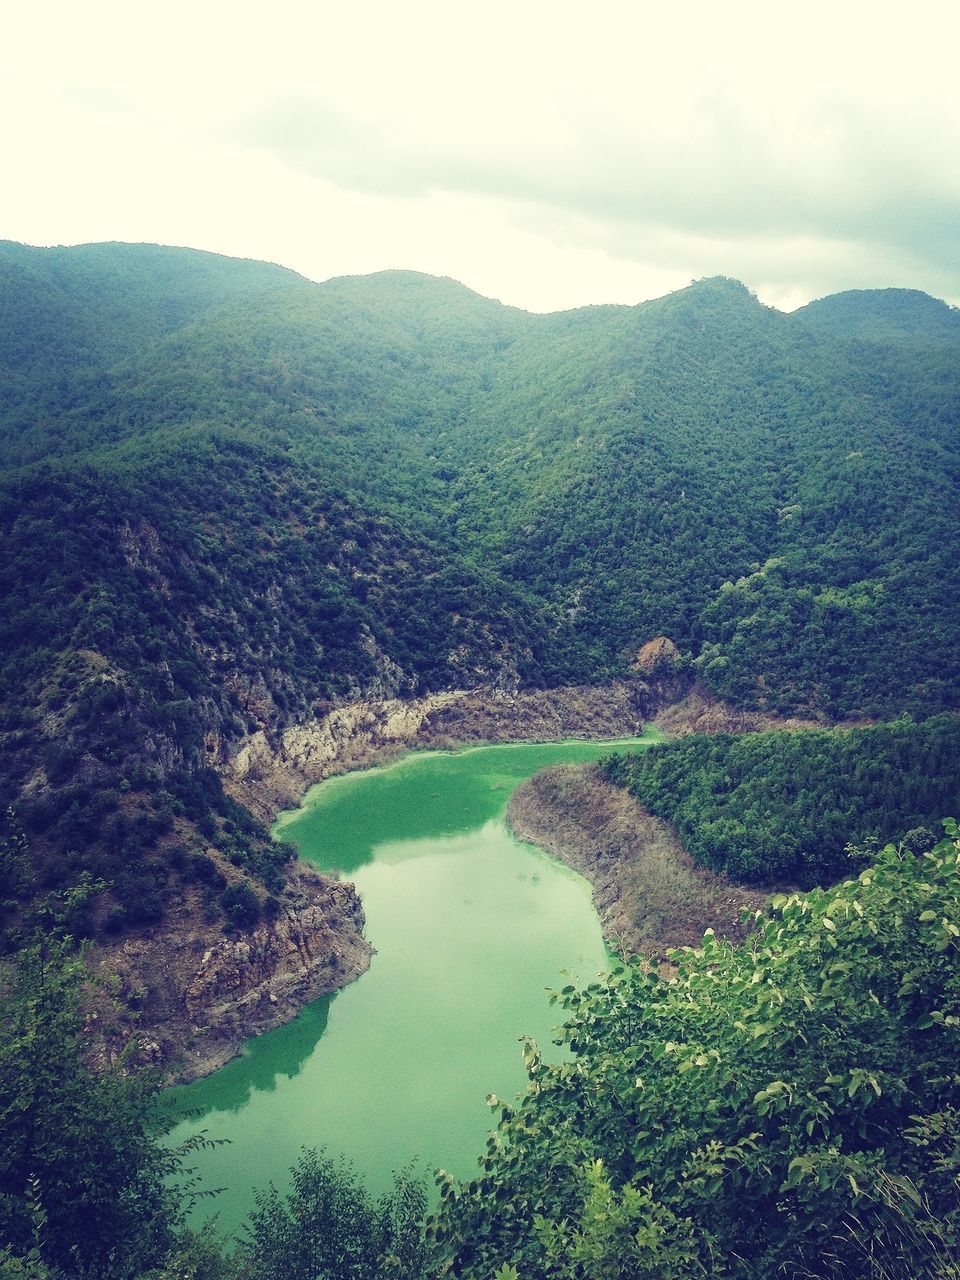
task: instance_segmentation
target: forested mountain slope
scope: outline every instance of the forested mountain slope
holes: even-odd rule
[[[279,268],[147,245],[38,250],[0,245],[0,537],[2,541],[4,802],[15,802],[42,854],[48,884],[67,883],[85,864],[111,881],[129,920],[145,901],[162,914],[170,865],[165,840],[207,849],[276,892],[281,872],[259,831],[223,800],[214,771],[252,729],[278,730],[364,693],[409,694],[465,685],[532,687],[605,679],[654,635],[669,634],[716,692],[741,705],[833,717],[933,713],[957,705],[960,607],[957,507],[960,380],[955,311],[909,290],[843,295],[789,316],[765,308],[737,281],[710,279],[656,302],[535,317],[477,296],[456,283],[397,271],[315,285]]]
[[[960,340],[960,311],[945,306],[921,291],[891,288],[887,289],[847,291],[815,301],[798,310],[795,314],[805,325],[820,333],[846,339],[857,339],[874,343],[917,343],[928,346],[937,344],[954,345]]]
[[[641,753],[611,756],[602,764],[605,778],[627,788],[647,810],[670,822],[697,864],[729,875],[739,883],[827,885],[852,872],[851,845],[859,857],[889,841],[905,839],[910,848],[921,849],[934,842],[940,814],[960,812],[960,717],[945,714],[919,723],[907,720],[864,728],[704,735],[694,734]]]
[[[73,448],[69,433],[58,432],[50,439],[42,428],[94,394],[109,367],[204,314],[247,297],[261,298],[301,280],[291,271],[261,263],[236,261],[208,253],[149,245],[105,244],[53,249],[41,249],[0,241],[0,363],[3,373],[0,396],[5,461]]]

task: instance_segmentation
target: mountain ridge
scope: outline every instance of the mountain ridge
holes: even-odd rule
[[[270,741],[365,698],[413,698],[480,686],[496,697],[622,677],[645,642],[666,635],[715,695],[748,712],[836,719],[934,715],[960,702],[960,562],[955,511],[960,482],[960,373],[953,346],[942,343],[939,306],[906,299],[911,315],[934,318],[908,341],[864,343],[762,305],[741,282],[715,277],[640,306],[587,308],[541,316],[505,307],[450,280],[400,272],[316,284],[281,269],[154,247],[90,247],[80,271],[59,269],[75,252],[0,248],[0,584],[7,607],[0,624],[1,803],[15,805],[36,849],[37,889],[69,886],[85,870],[112,882],[111,892],[78,927],[117,938],[160,922],[180,893],[228,929],[284,900],[285,865],[263,828],[222,791],[223,768],[252,734]],[[842,313],[898,310],[903,298],[845,300]],[[3,922],[14,946],[16,909]]]

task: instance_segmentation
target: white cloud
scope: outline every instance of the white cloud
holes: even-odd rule
[[[581,4],[491,0],[482,7],[416,0],[408,4],[282,0],[270,6],[171,0],[159,11],[103,0],[80,6],[62,1],[13,18],[0,97],[8,127],[3,146],[5,187],[3,235],[36,243],[93,239],[159,240],[284,262],[314,277],[400,266],[454,275],[478,290],[536,310],[602,300],[637,301],[714,272],[741,276],[766,299],[787,306],[838,288],[913,284],[960,303],[960,113],[952,63],[960,21],[952,2],[921,0],[894,26],[872,4],[812,2],[797,11],[751,0],[688,0],[669,9],[639,0],[602,0],[588,11]]]

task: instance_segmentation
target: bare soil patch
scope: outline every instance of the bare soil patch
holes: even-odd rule
[[[652,708],[655,724],[668,739],[690,733],[745,733],[769,730],[796,730],[828,727],[832,722],[799,717],[784,717],[771,712],[744,710],[733,707],[721,701],[697,681],[681,696],[675,700],[662,702]]]
[[[711,927],[718,936],[740,942],[751,927],[742,917],[761,908],[769,891],[744,886],[695,866],[669,825],[645,811],[627,791],[605,782],[596,766],[558,766],[542,771],[516,789],[508,807],[507,821],[519,839],[538,845],[586,876],[593,886],[594,901],[609,943],[623,955],[641,954],[662,961],[671,949],[699,944],[706,929]]]

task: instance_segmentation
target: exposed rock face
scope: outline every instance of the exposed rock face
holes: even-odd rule
[[[659,636],[645,643],[638,652],[632,665],[633,669],[647,675],[672,669],[680,659],[680,651],[672,640],[664,636]]]
[[[488,742],[549,741],[567,737],[612,737],[636,735],[642,731],[642,719],[652,701],[651,689],[639,679],[624,679],[605,686],[571,686],[552,690],[515,692],[491,689],[455,690],[406,701],[398,699],[364,699],[330,711],[307,724],[290,728],[273,740],[261,731],[248,737],[223,770],[224,782],[237,798],[264,817],[274,815],[278,808],[297,803],[307,786],[335,773],[384,762],[409,748],[444,748]]]
[[[267,999],[272,1005],[295,996],[301,1000],[312,987],[324,991],[338,985],[349,972],[356,957],[355,937],[359,935],[363,925],[362,909],[351,886],[330,883],[317,892],[312,902],[302,908],[287,909],[274,920],[240,939],[220,938],[205,950],[197,970],[184,993],[184,1009],[195,1023],[214,1023],[229,1010]]]
[[[178,929],[171,929],[169,920],[161,931],[98,950],[94,964],[116,984],[121,1010],[103,1004],[92,1013],[89,1028],[97,1057],[104,1061],[116,1058],[132,1039],[137,1047],[134,1059],[162,1068],[171,1082],[198,1078],[231,1060],[246,1039],[290,1020],[305,1003],[346,984],[367,969],[372,949],[363,937],[363,911],[353,886],[330,881],[299,864],[279,915],[244,935],[229,937],[199,921],[190,903],[183,903]]]
[[[439,693],[412,701],[364,699],[339,707],[310,722],[288,728],[272,741],[262,729],[247,738],[223,770],[224,780],[244,802],[262,815],[274,815],[278,807],[297,803],[308,785],[337,772],[384,760],[418,739],[419,731],[432,712],[463,696],[462,692]]]

